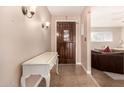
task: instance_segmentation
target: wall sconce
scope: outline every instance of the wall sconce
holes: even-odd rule
[[[25,7],[27,6],[22,6],[22,10],[23,14],[27,16],[28,18],[32,18],[35,13],[36,7],[37,6],[31,6]]]
[[[50,24],[49,22],[44,22],[46,23],[42,23],[42,29],[46,29],[49,28]]]
[[[45,24],[47,29],[50,25],[50,24],[51,23],[47,22]]]

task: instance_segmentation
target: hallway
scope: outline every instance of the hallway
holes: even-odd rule
[[[56,75],[55,70],[55,68],[53,68],[53,70],[51,72],[51,79],[50,86],[53,87],[95,87],[97,86],[91,78],[91,77],[87,75],[80,65],[59,65],[59,70],[60,74],[58,75]],[[41,87],[44,86],[45,82],[43,79],[40,85]]]
[[[0,19],[2,20],[0,24],[2,27],[0,27],[1,38],[0,39],[1,40],[0,44],[2,45],[0,49],[0,55],[3,55],[0,59],[1,63],[0,68],[1,77],[0,78],[0,86],[13,87],[25,86],[25,79],[28,76],[32,75],[33,77],[29,78],[26,82],[30,82],[26,84],[28,86],[39,85],[41,78],[39,80],[37,79],[39,78],[38,74],[47,78],[47,86],[58,87],[69,87],[73,86],[77,87],[90,86],[96,86],[91,77],[87,75],[80,65],[62,65],[59,66],[60,74],[56,76],[55,69],[55,68],[52,69],[53,65],[58,62],[58,55],[54,60],[53,56],[55,55],[48,54],[47,57],[41,57],[41,55],[47,52],[58,52],[59,58],[59,62],[61,57],[61,60],[62,58],[64,64],[66,63],[71,64],[79,64],[84,66],[88,73],[90,73],[90,59],[88,55],[89,51],[89,44],[88,46],[89,36],[88,38],[90,32],[89,27],[90,21],[89,23],[90,15],[90,7],[80,6],[12,6],[14,7],[8,6],[0,7],[0,9],[1,14]],[[59,25],[63,28],[59,31],[57,31],[57,22],[63,22],[67,23],[64,29],[59,23]],[[58,37],[60,37],[60,42],[63,46],[60,45],[60,50],[59,48],[60,54],[58,51],[57,46]],[[52,68],[51,75],[52,76],[48,76],[50,75],[50,71]],[[51,81],[51,83],[49,83],[49,78]],[[41,84],[43,87],[45,83],[42,85],[42,81]],[[62,32],[59,35],[58,32]],[[48,68],[44,66],[46,66],[47,64]],[[52,59],[53,61],[49,60]],[[85,25],[87,26],[82,26]],[[7,34],[10,33],[12,34]],[[46,59],[49,58],[51,59]],[[4,74],[7,73],[9,74]]]

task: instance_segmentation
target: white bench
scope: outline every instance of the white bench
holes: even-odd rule
[[[26,78],[27,78],[31,75],[41,75],[40,81],[39,79],[38,82],[33,86],[37,86],[38,84],[42,79],[43,78],[45,78],[46,82],[46,86],[49,87],[50,85],[50,71],[56,63],[56,72],[58,75],[58,56],[57,52],[45,52],[45,53],[36,57],[32,58],[32,59],[27,61],[22,64],[22,70],[21,85],[22,87],[26,87],[26,83],[25,82]]]

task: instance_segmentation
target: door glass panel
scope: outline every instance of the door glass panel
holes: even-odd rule
[[[69,41],[69,30],[64,30],[64,41]]]

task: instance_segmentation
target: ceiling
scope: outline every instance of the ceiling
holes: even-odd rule
[[[124,27],[124,7],[122,6],[98,6],[96,7],[91,7],[91,26],[94,27]],[[48,9],[53,16],[79,16],[82,12],[84,8],[84,6],[48,6]]]
[[[122,6],[107,6],[101,7],[103,6],[100,6],[96,7],[92,7],[91,10],[91,26],[94,27],[120,27],[124,26],[124,7]]]
[[[57,16],[79,16],[81,13],[84,7],[80,6],[48,6],[48,9],[52,15]]]

